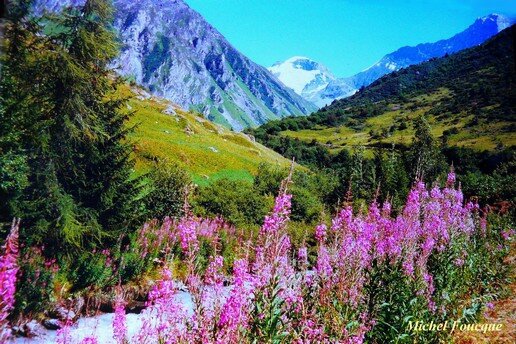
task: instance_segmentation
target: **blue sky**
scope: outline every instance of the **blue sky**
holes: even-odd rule
[[[297,55],[306,56],[324,64],[337,76],[342,77],[349,76],[369,67],[386,54],[402,46],[435,41],[452,36],[468,27],[476,18],[492,13],[498,13],[516,17],[516,0],[446,0],[442,1],[432,0],[262,0],[184,0],[194,9],[199,12],[233,44],[236,48],[259,64],[267,66]]]

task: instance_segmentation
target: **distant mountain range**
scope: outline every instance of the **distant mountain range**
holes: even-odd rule
[[[516,120],[516,74],[514,38],[516,34],[516,23],[481,44],[444,57],[432,59],[385,75],[349,97],[335,101],[307,117],[289,118],[271,122],[249,131],[258,141],[286,156],[297,160],[314,149],[316,143],[335,151],[361,146],[367,149],[405,147],[410,145],[415,132],[414,121],[423,115],[432,127],[432,134],[448,146],[466,147],[477,151],[496,150],[516,146],[515,126]]]
[[[236,49],[198,13],[193,10],[182,0],[114,0],[116,10],[114,23],[122,44],[121,55],[112,65],[119,73],[146,87],[154,94],[170,100],[184,108],[196,110],[215,122],[239,131],[247,127],[257,126],[272,120],[294,115],[306,115],[336,100],[350,96],[362,87],[370,84],[385,74],[437,57],[444,56],[481,43],[510,25],[513,21],[501,15],[494,14],[478,19],[466,30],[450,38],[433,43],[420,44],[414,47],[403,47],[385,56],[370,68],[347,78],[336,77],[327,67],[308,58],[297,56],[272,66],[267,69],[256,64]],[[41,13],[45,10],[58,11],[67,6],[83,5],[84,0],[35,0],[35,12]]]
[[[350,77],[344,78],[337,78],[330,72],[328,68],[306,57],[293,57],[284,62],[275,64],[268,69],[287,86],[291,88],[306,99],[321,107],[330,103],[334,100],[350,96],[362,87],[370,84],[384,75],[400,69],[426,61],[432,58],[441,57],[480,44],[511,25],[514,21],[502,15],[492,14],[476,20],[470,27],[448,39],[441,40],[434,43],[424,43],[413,47],[407,46],[399,49],[392,53],[386,55],[379,61],[367,69]]]
[[[119,34],[122,45],[121,55],[113,64],[121,74],[148,88],[154,94],[169,99],[184,108],[195,109],[211,120],[239,131],[246,127],[260,125],[270,120],[295,115],[307,115],[317,108],[285,86],[270,74],[267,69],[256,64],[237,50],[214,28],[197,13],[181,0],[115,0],[116,15],[115,26]],[[85,0],[35,0],[35,11],[40,13],[44,10],[57,11],[66,6],[83,4]]]

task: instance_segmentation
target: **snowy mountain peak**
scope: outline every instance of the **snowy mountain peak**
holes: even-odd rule
[[[370,67],[352,76],[345,78],[337,78],[323,65],[307,57],[301,56],[295,56],[283,62],[279,62],[268,68],[278,79],[304,98],[321,107],[330,103],[334,100],[349,96],[355,93],[360,87],[368,85],[384,75],[408,66],[420,63],[435,57],[441,57],[482,43],[496,34],[512,25],[514,20],[503,15],[493,13],[478,19],[463,31],[449,38],[432,43],[423,43],[416,46],[406,46],[386,55]]]
[[[406,46],[386,55],[379,61],[371,67],[351,77],[352,82],[356,88],[368,85],[384,75],[405,67],[423,62],[435,57],[441,57],[447,54],[451,54],[467,48],[475,46],[480,44],[501,31],[511,26],[514,20],[502,15],[493,13],[475,20],[476,21],[463,31],[449,38],[432,43],[423,43],[413,47]]]
[[[483,23],[491,21],[496,23],[498,32],[502,31],[512,25],[513,20],[503,15],[497,14],[498,13],[494,13],[487,16],[480,18],[479,18],[482,22]]]
[[[329,69],[323,65],[307,57],[301,56],[294,56],[283,62],[279,62],[268,68],[269,71],[275,76],[285,85],[293,90],[304,98],[313,102],[319,105],[317,101],[314,97],[318,92],[322,90],[332,81],[336,79]]]

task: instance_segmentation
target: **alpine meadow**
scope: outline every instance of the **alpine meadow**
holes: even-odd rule
[[[158,0],[18,0],[2,2],[0,33],[0,342],[17,344],[312,343],[514,343],[516,336],[515,262],[516,254],[516,11],[503,1],[397,2],[389,3],[325,0],[319,2]]]

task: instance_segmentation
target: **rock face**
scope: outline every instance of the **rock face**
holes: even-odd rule
[[[496,13],[485,17],[477,19],[470,27],[448,39],[441,40],[437,42],[420,44],[413,47],[405,46],[385,56],[371,67],[359,73],[347,78],[336,78],[327,68],[316,62],[304,57],[294,57],[284,62],[273,65],[268,69],[286,85],[308,100],[321,107],[330,103],[334,100],[350,96],[363,86],[367,86],[384,75],[403,68],[426,61],[432,58],[441,57],[480,44],[511,25],[515,21]]]
[[[112,64],[120,74],[128,77],[150,89],[153,94],[166,98],[184,108],[192,108],[202,113],[211,120],[237,130],[250,126],[257,126],[270,120],[292,115],[304,115],[314,111],[316,107],[279,82],[269,71],[253,62],[235,49],[228,41],[199,14],[181,0],[115,0],[115,27],[119,34],[122,45],[120,57]],[[36,0],[36,12],[45,9],[56,11],[65,6],[81,4],[85,0]]]

